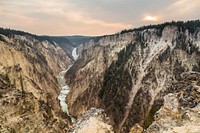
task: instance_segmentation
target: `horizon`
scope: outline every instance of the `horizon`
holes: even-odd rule
[[[7,27],[0,27],[0,28],[12,30],[26,33],[33,35],[39,36],[54,37],[96,37],[107,36],[121,33],[122,32],[128,30],[126,31],[130,30],[134,30],[140,28],[151,26],[153,26],[162,25],[166,23],[170,23],[175,22],[175,23],[180,22],[187,23],[185,22],[196,21],[200,21],[200,19],[197,19],[193,20],[188,20],[184,21],[180,20],[174,21],[175,20],[163,22],[162,23],[152,24],[144,25],[137,27],[127,29],[123,29],[120,31],[116,31],[118,32],[108,34],[98,35],[94,36],[96,35],[90,35],[92,36],[88,35],[75,35],[77,34],[71,35],[51,35],[45,34],[47,35],[41,35],[33,33],[28,31],[24,31],[19,29],[15,29]]]
[[[184,21],[180,20],[174,21],[175,20],[169,21],[168,21],[160,23],[154,24],[142,25],[140,26],[127,29],[123,29],[120,31],[116,31],[118,32],[108,34],[98,35],[94,36],[96,35],[90,35],[92,36],[88,35],[75,35],[77,34],[71,35],[47,35],[49,34],[44,35],[36,34],[28,31],[24,31],[19,29],[15,29],[7,27],[0,27],[0,28],[12,30],[26,33],[33,35],[39,36],[43,37],[42,36],[46,37],[44,36],[49,37],[77,37],[75,36],[80,37],[98,37],[107,36],[111,35],[118,34],[124,31],[133,30],[145,27],[152,26],[162,25],[166,23],[170,23],[175,22],[175,23],[180,22],[186,23],[187,22],[196,21],[200,21],[200,19],[196,19],[194,20],[188,20]]]
[[[165,0],[161,2],[158,0],[144,1],[146,0],[127,0],[123,1],[119,0],[87,0],[83,1],[79,0],[51,0],[47,1],[31,0],[28,1],[24,0],[17,1],[19,0],[0,0],[0,15],[1,19],[0,24],[1,27],[6,28],[28,32],[36,35],[45,36],[75,36],[73,35],[82,36],[100,36],[114,34],[126,29],[132,29],[148,25],[160,24],[165,22],[178,21],[198,20],[200,17],[200,13],[195,11],[200,8],[200,1],[190,0]]]

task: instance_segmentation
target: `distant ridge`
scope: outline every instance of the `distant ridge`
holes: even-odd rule
[[[172,25],[184,28],[184,29],[188,29],[192,32],[194,32],[196,27],[200,27],[200,20],[198,19],[199,20],[184,21],[175,21],[167,22],[159,24],[152,25],[142,26],[138,28],[128,29],[123,30],[119,33],[121,34],[135,31],[141,31],[147,29],[154,29],[152,28],[158,29],[162,29],[166,26],[170,26]]]
[[[62,36],[64,37],[71,41],[75,47],[79,46],[79,45],[83,44],[93,38],[95,37],[93,36],[85,36],[79,35],[75,35],[73,36]]]

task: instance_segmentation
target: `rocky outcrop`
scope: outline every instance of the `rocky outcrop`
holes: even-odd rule
[[[103,133],[114,133],[113,130],[112,126],[109,125],[109,120],[106,116],[103,110],[102,109],[98,109],[92,108],[86,112],[78,121],[76,124],[75,124],[69,129],[68,133],[96,133],[94,132]]]
[[[68,67],[72,62],[68,55],[57,43],[46,40],[40,40],[36,37],[32,35],[23,33],[22,35],[16,34],[3,34],[4,32],[0,35],[0,104],[0,132],[8,133],[13,132],[65,132],[70,123],[68,117],[61,113],[59,102],[57,98],[60,90],[59,85],[57,80],[57,76],[60,71]]]
[[[200,28],[195,26],[199,25],[199,21],[196,22],[186,23],[169,23],[161,25],[141,28],[109,36],[105,36],[99,39],[95,44],[95,46],[83,51],[79,58],[65,75],[67,84],[70,86],[71,90],[68,95],[67,99],[70,114],[79,118],[92,107],[103,108],[110,119],[111,124],[114,128],[115,132],[129,132],[134,131],[136,126],[139,133],[141,129],[145,130],[155,121],[154,117],[155,113],[163,107],[165,107],[165,98],[172,93],[176,97],[176,91],[170,91],[174,83],[182,80],[181,75],[187,72],[200,72],[200,54],[199,50],[200,42]],[[199,104],[198,97],[194,97],[195,101]]]
[[[86,50],[96,45],[100,37],[91,37],[93,38],[88,38],[86,42],[86,40],[82,42],[79,43],[79,45],[77,45],[77,51],[78,55],[81,55],[82,53],[82,51]]]
[[[154,117],[155,121],[156,122],[153,122],[147,130],[147,133],[157,133],[164,132],[171,133],[175,132],[180,133],[178,132],[189,133],[198,133],[200,130],[200,112],[199,114],[200,108],[200,91],[199,80],[200,76],[199,73],[184,73],[184,75],[182,75],[181,80],[175,82],[170,90],[170,93],[165,96],[164,99],[164,104],[158,112],[157,111]]]

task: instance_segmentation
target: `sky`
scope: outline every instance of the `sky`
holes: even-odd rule
[[[144,25],[155,24],[175,20],[173,21],[182,20],[184,21],[198,19],[200,18],[200,0],[0,0],[0,27],[21,30],[32,33],[40,35],[91,35],[89,36],[103,35],[116,33],[121,31],[121,30],[139,27]]]

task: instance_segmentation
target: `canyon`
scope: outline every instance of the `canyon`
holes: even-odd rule
[[[146,26],[136,29],[123,31],[112,35],[104,36],[95,40],[91,40],[87,42],[94,46],[83,51],[79,58],[74,64],[65,74],[66,81],[70,88],[66,101],[69,108],[69,113],[76,117],[77,119],[81,119],[91,108],[103,109],[108,119],[107,123],[113,127],[114,132],[120,132],[124,133],[131,132],[165,133],[178,132],[189,132],[199,133],[199,111],[199,87],[198,82],[200,62],[199,54],[200,40],[200,25],[199,21],[191,21],[187,22],[175,22]],[[188,114],[189,119],[184,118],[184,114]],[[189,116],[190,113],[194,116]],[[188,127],[195,127],[191,129]]]
[[[178,22],[169,22],[161,24],[145,26],[138,28],[122,31],[116,34],[97,37],[85,38],[81,43],[82,37],[77,40],[77,35],[73,43],[65,37],[36,36],[28,33],[3,29],[4,32],[0,32],[0,103],[1,107],[0,112],[0,132],[27,132],[90,133],[96,132],[103,133],[193,133],[199,133],[200,129],[200,26],[200,22],[198,21]]]
[[[15,132],[60,132],[66,132],[70,123],[70,118],[65,114],[61,111],[58,99],[57,98],[60,92],[59,85],[57,80],[57,76],[61,70],[68,67],[73,62],[68,53],[60,46],[56,43],[44,38],[32,35],[27,33],[14,31],[5,29],[1,29],[0,40],[0,89],[0,103],[1,107],[0,112],[0,132],[6,133]]]

